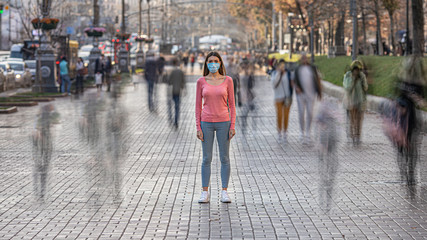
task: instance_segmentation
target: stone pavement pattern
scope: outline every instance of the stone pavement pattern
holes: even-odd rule
[[[198,239],[321,239],[427,239],[427,209],[426,136],[423,137],[421,162],[418,167],[418,185],[410,189],[401,183],[394,150],[382,133],[378,114],[368,113],[365,118],[362,147],[355,148],[345,142],[344,120],[339,125],[341,140],[337,152],[337,171],[331,195],[325,195],[319,174],[319,161],[315,147],[300,144],[296,100],[292,106],[290,123],[289,142],[285,147],[277,138],[275,127],[275,112],[270,84],[263,79],[257,82],[256,110],[246,118],[248,125],[244,135],[242,131],[242,109],[238,109],[237,134],[231,143],[231,161],[232,171],[229,190],[232,204],[220,204],[220,167],[218,155],[214,156],[211,181],[211,204],[197,204],[201,189],[200,170],[202,158],[201,143],[196,139],[194,112],[195,76],[189,78],[186,94],[182,102],[180,128],[175,131],[169,126],[166,108],[165,85],[157,88],[158,106],[157,113],[148,113],[145,85],[141,84],[137,89],[126,87],[118,102],[126,119],[118,145],[124,148],[123,155],[118,162],[112,161],[107,147],[109,109],[112,105],[104,93],[95,100],[105,104],[97,109],[99,145],[91,145],[80,135],[79,126],[89,96],[94,96],[93,90],[89,90],[84,97],[57,99],[54,104],[61,117],[59,124],[52,125],[53,147],[52,158],[48,168],[46,194],[41,198],[34,185],[31,133],[33,129],[38,108],[20,108],[18,113],[0,117],[0,239]]]

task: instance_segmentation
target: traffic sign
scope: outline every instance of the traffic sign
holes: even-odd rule
[[[74,28],[72,27],[68,27],[67,26],[66,31],[68,35],[72,35],[75,34]]]

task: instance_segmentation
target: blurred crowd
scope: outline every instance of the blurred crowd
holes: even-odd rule
[[[269,83],[274,97],[275,118],[278,140],[283,146],[290,145],[288,128],[299,128],[299,144],[318,147],[321,197],[328,199],[333,193],[334,180],[339,164],[336,156],[337,146],[340,141],[338,128],[343,117],[347,119],[346,129],[348,142],[357,148],[361,145],[364,114],[367,108],[367,94],[369,86],[367,79],[368,73],[364,62],[357,60],[349,63],[349,68],[342,78],[345,93],[343,99],[333,99],[324,95],[321,82],[322,76],[317,67],[311,63],[307,55],[302,54],[298,63],[287,62],[283,59],[268,59],[265,54],[238,52],[229,53],[223,52],[222,57],[226,70],[226,74],[233,79],[235,103],[238,108],[238,126],[243,134],[256,127],[254,120],[248,127],[248,116],[257,110],[256,101],[263,95],[257,96],[256,85]],[[405,59],[402,64],[400,73],[396,78],[394,97],[384,102],[380,108],[384,133],[394,146],[402,182],[412,186],[416,184],[416,169],[419,161],[420,135],[422,128],[418,109],[426,107],[425,95],[426,77],[426,67],[422,58],[413,56]],[[151,112],[156,113],[159,109],[157,98],[156,83],[167,83],[167,115],[173,128],[178,129],[180,121],[180,107],[186,88],[187,75],[201,76],[205,61],[205,53],[201,52],[192,53],[179,52],[173,56],[156,56],[150,52],[146,54],[145,72],[133,74],[133,82],[136,88],[141,81],[146,83],[148,94],[148,105]],[[108,121],[104,124],[108,129],[108,135],[101,138],[97,114],[102,104],[99,95],[88,95],[87,103],[80,124],[81,135],[96,156],[94,164],[105,164],[112,167],[109,173],[112,177],[115,189],[119,188],[121,179],[120,172],[115,171],[120,164],[123,153],[121,146],[122,132],[125,127],[125,116],[114,97],[109,100],[112,107],[108,112]],[[51,157],[52,141],[50,133],[54,110],[51,105],[42,108],[33,137],[33,152],[35,162],[34,177],[40,196],[45,195],[47,171]],[[291,105],[296,101],[298,116],[298,126],[289,126]],[[100,151],[98,147],[101,141],[107,147]],[[110,162],[104,163],[104,155],[110,156]],[[104,59],[100,58],[99,63],[101,68]],[[113,86],[112,96],[116,93]]]

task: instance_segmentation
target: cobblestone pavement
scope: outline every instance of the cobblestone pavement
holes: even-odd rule
[[[320,174],[318,152],[314,146],[300,144],[296,102],[292,105],[288,144],[284,145],[277,139],[275,127],[275,114],[270,83],[262,79],[257,82],[255,111],[244,117],[244,109],[238,108],[237,134],[231,143],[231,163],[232,167],[229,192],[232,199],[230,204],[220,203],[220,163],[215,153],[212,169],[210,204],[197,204],[201,189],[200,171],[202,156],[201,143],[196,139],[194,111],[195,75],[187,82],[187,93],[183,99],[179,130],[174,130],[168,122],[165,86],[157,86],[157,113],[148,112],[145,84],[141,84],[136,88],[127,86],[117,101],[109,100],[106,93],[97,94],[94,89],[86,91],[84,98],[74,96],[55,100],[53,104],[60,115],[59,122],[51,121],[49,140],[53,147],[47,158],[37,159],[37,139],[44,139],[45,135],[36,135],[36,116],[41,107],[21,108],[17,114],[0,116],[0,239],[198,239],[368,239],[427,239],[427,189],[426,136],[422,140],[421,161],[417,167],[417,185],[409,189],[400,179],[394,149],[382,133],[379,115],[368,112],[365,117],[362,145],[356,149],[345,140],[344,119],[338,125],[341,140],[338,145],[335,172],[325,181],[324,174]],[[243,124],[246,120],[247,126],[243,135]]]

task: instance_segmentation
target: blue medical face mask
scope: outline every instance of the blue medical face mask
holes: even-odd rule
[[[207,66],[209,70],[211,73],[215,73],[219,70],[220,66],[220,63],[208,63]]]

